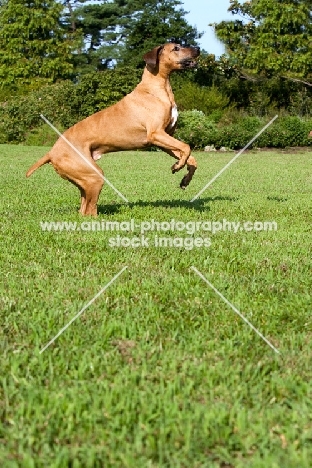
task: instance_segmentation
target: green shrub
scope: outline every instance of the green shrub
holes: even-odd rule
[[[115,103],[134,89],[141,78],[142,71],[126,67],[83,75],[77,83],[66,81],[40,88],[22,96],[17,96],[0,105],[0,143],[14,143],[25,142],[32,145],[52,145],[58,137],[40,118],[40,114],[44,115],[61,131],[88,116]],[[263,117],[247,115],[247,110],[238,110],[228,103],[236,92],[242,93],[242,99],[248,98],[249,112],[264,114],[268,102],[261,99],[267,92],[271,97],[271,105],[278,100],[282,103],[281,89],[291,89],[296,85],[274,80],[263,84],[259,92],[253,89],[254,83],[243,85],[235,79],[228,80],[227,86],[233,85],[232,96],[228,87],[226,96],[224,85],[222,93],[216,86],[206,87],[195,83],[189,74],[177,75],[173,78],[173,87],[180,112],[176,134],[177,138],[189,143],[192,148],[202,149],[207,145],[223,146],[233,149],[243,148],[268,121],[270,113]],[[308,139],[307,135],[312,128],[312,121],[294,116],[289,116],[283,108],[279,113],[280,117],[255,141],[254,146],[275,148],[312,145],[312,139]],[[311,98],[310,91],[303,92],[293,99],[293,108],[307,114],[306,106]],[[252,99],[254,108],[251,104]]]
[[[263,126],[260,119],[256,117],[243,117],[239,122],[228,126],[219,128],[214,141],[212,142],[217,148],[223,146],[232,149],[236,149],[243,148],[257,133],[261,128]]]
[[[47,79],[36,77],[38,78],[31,83],[25,83],[25,81],[21,79],[17,79],[14,83],[4,85],[1,82],[0,91],[0,103],[5,103],[18,96],[25,96],[32,92],[37,91],[47,85],[52,84]]]
[[[76,86],[71,105],[75,111],[75,122],[80,120],[117,102],[134,89],[141,79],[142,70],[133,69],[129,67],[125,67],[112,70],[107,70],[100,73],[96,73],[84,75]]]
[[[194,110],[181,112],[179,116],[178,125],[176,133],[176,137],[188,143],[194,149],[202,149],[207,145],[215,145],[217,149],[223,146],[234,149],[243,148],[256,134],[263,125],[261,119],[254,117],[245,117],[240,119],[237,123],[218,128],[215,123],[201,111]]]
[[[290,100],[289,111],[292,115],[305,116],[312,116],[312,95],[311,91],[306,88],[297,90],[299,91],[290,95]]]
[[[207,145],[213,145],[217,148],[224,147],[235,150],[243,148],[265,125],[269,119],[261,119],[257,117],[242,117],[233,124],[218,126],[207,117],[201,111],[186,111],[180,113],[176,137],[188,143],[194,149],[202,149]],[[308,134],[312,129],[312,119],[304,120],[297,117],[288,116],[277,119],[265,132],[264,131],[250,147],[271,147],[280,148],[298,146],[305,146],[312,145],[312,138],[308,139]]]
[[[228,107],[223,113],[222,117],[221,118],[218,123],[219,123],[218,127],[223,127],[227,126],[241,122],[242,119],[249,116],[247,113],[242,110],[238,110],[238,109],[232,107]]]
[[[260,136],[257,142],[257,146],[262,147],[272,147],[281,148],[299,146],[306,146],[311,145],[311,141],[308,137],[308,132],[311,130],[312,126],[309,125],[312,124],[312,119],[304,121],[298,117],[290,116],[285,117],[281,117]]]
[[[209,119],[211,121],[215,123],[219,123],[222,119],[225,111],[218,109],[212,112],[207,116]]]
[[[24,144],[30,146],[53,146],[59,137],[53,129],[49,126],[44,124],[35,128],[28,133],[25,137]],[[54,122],[54,125],[62,134],[65,130],[61,124]]]
[[[0,138],[2,143],[15,143],[22,142],[35,135],[34,130],[45,125],[39,115],[42,114],[55,125],[56,121],[64,129],[92,114],[115,103],[132,90],[140,80],[141,71],[128,68],[109,70],[99,73],[94,73],[82,76],[77,84],[67,81],[44,87],[38,91],[31,92],[26,96],[15,98],[0,107]]]
[[[220,91],[223,95],[228,97],[230,104],[239,109],[247,111],[249,115],[254,115],[262,117],[284,110],[291,115],[304,116],[308,117],[312,115],[312,88],[306,86],[302,83],[289,80],[279,77],[273,77],[269,79],[242,79],[236,76],[229,78],[215,76],[214,81]]]
[[[179,139],[188,143],[193,149],[203,148],[208,142],[207,140],[215,138],[216,127],[215,123],[208,119],[202,111],[194,110],[180,112],[179,116],[177,129],[175,135]]]
[[[217,110],[222,111],[229,105],[229,98],[223,94],[215,87],[202,87],[190,81],[179,81],[179,86],[173,88],[176,102],[180,111],[197,109],[208,115]]]
[[[265,92],[264,91],[260,89],[250,93],[249,98],[249,102],[248,111],[251,115],[256,116],[263,116],[267,115],[269,109],[271,113],[271,111],[276,108],[276,107],[275,103],[272,103],[271,97]]]
[[[43,125],[43,121],[40,117],[40,112],[53,122],[60,122],[65,128],[71,125],[71,97],[73,93],[74,84],[70,82],[62,82],[62,83],[44,87],[39,91],[33,92],[26,96],[14,99],[8,102],[7,105],[0,108],[0,133],[5,136],[5,142],[14,142],[12,143],[24,142],[27,135],[34,129]]]

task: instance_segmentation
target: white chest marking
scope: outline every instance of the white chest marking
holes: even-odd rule
[[[174,105],[173,107],[172,105],[171,114],[171,124],[170,122],[171,129],[176,124],[178,116],[178,110],[176,105]]]

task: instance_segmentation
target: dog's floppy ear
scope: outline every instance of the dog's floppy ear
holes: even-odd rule
[[[159,55],[161,51],[163,48],[163,46],[158,46],[153,49],[145,54],[143,57],[144,60],[146,64],[153,68],[155,68],[157,64]]]

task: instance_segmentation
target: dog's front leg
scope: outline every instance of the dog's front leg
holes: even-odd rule
[[[190,183],[197,168],[197,163],[194,157],[190,155],[187,161],[187,169],[188,171],[181,181],[180,186],[183,189],[185,189],[189,184]]]
[[[197,164],[195,158],[190,155],[191,151],[189,145],[174,138],[169,135],[164,131],[160,131],[156,132],[153,132],[148,139],[151,144],[161,147],[164,151],[179,160],[171,167],[173,174],[181,169],[187,164],[188,173],[184,176],[179,186],[184,190],[189,184],[197,168]]]
[[[148,143],[162,148],[165,150],[171,150],[173,154],[178,160],[172,167],[172,172],[174,173],[178,171],[184,167],[190,155],[191,151],[189,145],[174,138],[169,135],[163,130],[150,132],[150,133],[147,137]]]
[[[179,186],[183,189],[185,189],[189,184],[190,183],[197,168],[197,164],[196,160],[193,156],[189,156],[186,163],[188,172],[187,173],[183,178]],[[162,147],[161,149],[165,152],[171,156],[172,156],[177,159],[179,159],[179,153],[176,152],[172,150],[168,150],[168,149]]]

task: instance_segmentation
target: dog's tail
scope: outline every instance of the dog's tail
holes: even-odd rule
[[[26,176],[26,177],[30,177],[34,171],[43,165],[50,162],[51,158],[50,159],[50,154],[49,151],[46,155],[41,158],[27,171]]]

